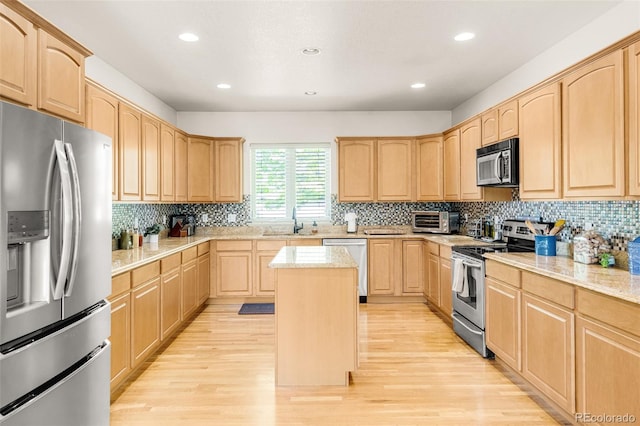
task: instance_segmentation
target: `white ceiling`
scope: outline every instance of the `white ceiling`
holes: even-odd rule
[[[511,1],[297,0],[202,0],[198,1],[114,0],[25,0],[26,4],[90,49],[100,58],[178,111],[368,111],[419,110],[432,111],[452,109],[616,5],[620,0]],[[454,41],[453,36],[463,30],[477,33],[476,39],[463,43]],[[184,43],[176,37],[186,31],[197,33],[201,39],[196,43]],[[318,47],[323,51],[317,57],[300,54],[304,47]],[[427,84],[423,90],[410,89],[410,84],[420,81]],[[219,82],[231,83],[232,89],[223,90],[215,88]],[[317,91],[317,96],[306,96],[304,91]]]

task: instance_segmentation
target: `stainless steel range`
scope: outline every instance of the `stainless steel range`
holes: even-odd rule
[[[527,227],[524,221],[516,220],[506,220],[503,225],[503,242],[484,246],[453,246],[452,251],[452,277],[453,325],[455,332],[484,357],[493,357],[493,353],[486,347],[485,330],[485,264],[483,256],[485,253],[498,252],[535,252],[535,237]],[[535,228],[543,231],[550,228],[548,223],[533,223]]]

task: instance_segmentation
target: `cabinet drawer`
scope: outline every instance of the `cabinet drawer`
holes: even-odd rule
[[[138,268],[132,271],[132,286],[134,287],[147,281],[157,276],[159,276],[160,272],[160,261],[156,261],[146,265]]]
[[[525,271],[522,271],[522,288],[526,291],[571,309],[575,308],[574,291],[574,286],[564,282]]]
[[[216,246],[217,251],[252,251],[252,241],[248,240],[237,240],[235,241],[217,241]]]
[[[519,288],[521,287],[521,272],[517,268],[511,267],[501,263],[494,261],[490,260],[486,260],[485,264],[486,270],[486,276],[492,277],[510,285]]]
[[[182,255],[182,264],[189,262],[191,260],[195,259],[197,256],[197,251],[198,251],[196,246],[183,250],[181,253]]]
[[[131,289],[131,275],[128,271],[127,273],[122,274],[112,277],[112,288],[111,297],[116,296],[127,291]]]
[[[161,259],[161,273],[163,274],[179,267],[181,263],[181,253],[177,253]]]
[[[199,244],[197,247],[197,255],[200,256],[204,254],[209,253],[210,247],[209,241],[205,243]]]
[[[278,251],[283,247],[287,245],[285,240],[257,240],[256,243],[256,251]]]
[[[579,313],[584,314],[637,336],[640,336],[640,305],[622,300],[599,294],[581,288],[577,288],[577,309]]]
[[[439,256],[442,258],[447,259],[451,259],[452,249],[450,246],[442,245],[440,247],[440,252]]]
[[[439,256],[440,252],[440,245],[436,243],[432,242],[428,242],[428,245],[429,253],[435,255],[435,256]]]

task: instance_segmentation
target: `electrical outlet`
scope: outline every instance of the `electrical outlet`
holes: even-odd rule
[[[202,214],[201,217],[201,219],[203,223],[207,223],[209,218],[208,219],[208,214]]]
[[[591,222],[586,222],[584,226],[585,231],[592,230],[595,226],[595,224]]]
[[[232,214],[228,214],[228,222],[231,223],[235,223],[237,219],[237,216],[238,215],[230,213]]]

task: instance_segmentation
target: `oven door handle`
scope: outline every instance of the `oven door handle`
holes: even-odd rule
[[[458,320],[457,323],[463,326],[470,332],[474,334],[482,336],[482,332],[479,332],[470,328],[462,321]],[[457,319],[455,313],[451,316],[453,316],[454,320]]]

